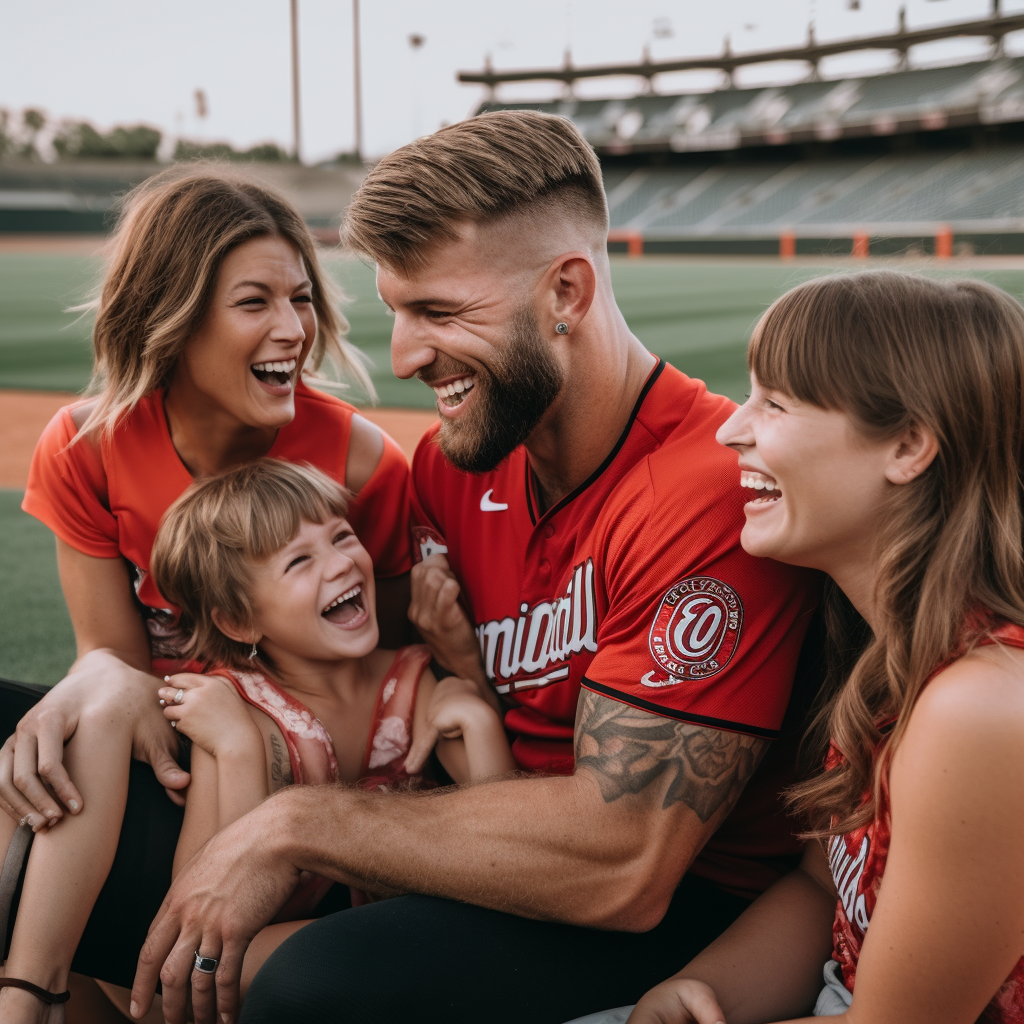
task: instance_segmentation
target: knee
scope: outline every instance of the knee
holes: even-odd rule
[[[381,957],[367,956],[368,949],[359,950],[359,944],[345,941],[348,929],[338,926],[348,911],[312,923],[290,937],[275,950],[256,974],[246,994],[239,1024],[286,1024],[316,1020],[342,1020],[349,1024],[369,1023],[389,1018],[381,1015],[381,1004],[388,988],[375,969],[375,962],[380,965]]]

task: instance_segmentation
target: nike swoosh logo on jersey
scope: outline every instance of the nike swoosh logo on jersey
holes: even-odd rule
[[[508,509],[508,503],[503,503],[495,502],[491,500],[493,489],[489,489],[482,497],[480,501],[480,511],[503,511]]]

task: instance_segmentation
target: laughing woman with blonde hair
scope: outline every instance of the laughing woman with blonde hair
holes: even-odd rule
[[[751,398],[719,429],[718,440],[739,452],[740,479],[757,494],[745,507],[744,549],[756,555],[824,570],[835,583],[829,606],[835,692],[816,720],[821,769],[791,792],[792,804],[809,839],[802,867],[767,891],[713,944],[676,976],[648,993],[629,1017],[631,1024],[735,1024],[838,1016],[854,1024],[1020,1024],[1024,1019],[1024,471],[1024,307],[987,283],[871,272],[820,279],[794,289],[774,304],[757,327],[749,351]]]
[[[161,675],[179,667],[184,646],[176,610],[158,591],[148,573],[152,545],[162,514],[193,482],[268,456],[318,467],[356,496],[349,518],[374,561],[380,618],[389,637],[397,637],[404,622],[409,567],[407,462],[395,444],[346,403],[308,385],[326,364],[373,394],[357,351],[343,338],[347,327],[309,231],[295,208],[273,190],[203,169],[183,175],[173,170],[151,179],[127,196],[95,311],[93,396],[59,411],[37,446],[23,507],[55,532],[59,574],[76,638],[78,658],[67,678],[44,696],[28,687],[0,686],[0,723],[11,736],[0,751],[0,808],[37,832],[33,862],[43,862],[50,828],[75,831],[79,815],[119,806],[76,784],[74,764],[64,765],[64,745],[72,734],[98,733],[109,757],[137,758],[153,768],[134,766],[126,824],[115,860],[120,811],[109,820],[110,847],[94,866],[98,878],[113,870],[73,969],[114,983],[130,982],[145,929],[120,924],[119,905],[136,903],[139,923],[155,912],[154,895],[166,890],[182,812],[152,790],[181,791],[190,778],[176,763],[177,742],[156,701]],[[8,964],[8,971],[47,990],[60,983],[41,954],[33,964]],[[85,919],[67,923],[69,932],[86,927]],[[50,893],[51,906],[61,906],[60,890]],[[5,989],[2,999],[29,998]]]

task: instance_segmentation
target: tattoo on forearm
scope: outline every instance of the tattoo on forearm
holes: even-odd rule
[[[282,742],[275,733],[271,732],[270,737],[270,742],[272,754],[272,762],[270,768],[271,779],[275,786],[280,787],[291,785],[293,781],[290,758]]]
[[[584,690],[578,707],[575,741],[576,766],[593,771],[607,803],[629,794],[656,793],[664,787],[662,807],[666,809],[679,801],[690,807],[705,824],[723,807],[732,807],[769,744],[766,740],[667,719],[632,707],[621,702]]]

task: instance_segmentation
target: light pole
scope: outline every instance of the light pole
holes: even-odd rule
[[[422,126],[420,92],[418,77],[420,69],[418,59],[414,56],[412,65],[414,84],[413,119],[413,138],[418,138],[422,132]],[[426,43],[426,37],[419,33],[413,33],[408,36],[408,41],[414,55],[418,53]]]
[[[361,92],[360,47],[359,9],[359,0],[352,0],[353,6],[353,58],[354,80],[354,127],[355,139],[354,154],[358,163],[362,161],[363,136]]]
[[[301,162],[301,129],[300,96],[299,47],[298,34],[298,0],[290,0],[291,38],[292,92],[293,134],[293,156],[296,162]]]

